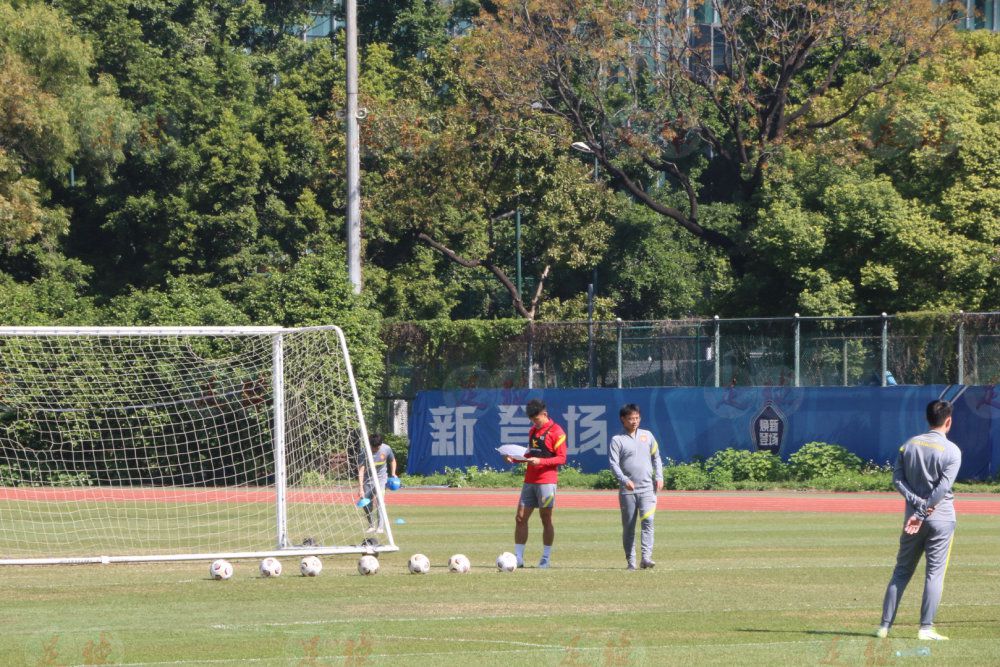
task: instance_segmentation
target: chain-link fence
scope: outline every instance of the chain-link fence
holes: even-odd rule
[[[475,388],[559,388],[681,386],[835,386],[901,384],[995,384],[1000,376],[1000,313],[925,313],[854,317],[721,318],[661,321],[529,322],[521,320],[459,322],[416,322],[388,324],[384,333],[388,346],[383,398],[412,398],[418,390]]]

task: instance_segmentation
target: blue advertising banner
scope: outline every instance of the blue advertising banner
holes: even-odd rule
[[[893,461],[902,441],[925,430],[924,406],[935,398],[955,399],[954,425],[949,437],[963,449],[962,479],[980,479],[996,475],[995,462],[1000,461],[1000,394],[994,386],[958,386],[930,385],[881,387],[779,387],[591,389],[552,390],[470,389],[459,391],[425,391],[417,394],[410,421],[410,446],[407,473],[428,474],[470,466],[500,468],[508,467],[495,448],[503,444],[526,444],[529,423],[523,405],[532,397],[545,401],[550,416],[567,432],[568,462],[588,473],[606,469],[609,438],[620,431],[619,408],[626,403],[636,403],[642,412],[642,427],[651,430],[659,441],[662,456],[678,463],[707,458],[725,448],[773,451],[785,459],[807,442],[819,441],[841,445],[862,458],[881,464]]]

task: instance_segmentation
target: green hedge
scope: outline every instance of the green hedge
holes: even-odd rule
[[[669,490],[746,490],[801,489],[836,491],[893,491],[891,464],[866,463],[839,445],[815,442],[806,444],[785,463],[775,454],[728,448],[717,453],[704,462],[682,463],[664,462],[664,487]],[[405,475],[404,484],[410,486],[428,485],[458,487],[502,488],[519,486],[522,482],[524,465],[508,470],[495,470],[488,468],[446,469],[446,473],[427,476]],[[610,470],[603,470],[597,473],[584,473],[570,464],[560,471],[559,484],[561,488],[618,489],[618,484]],[[964,482],[956,484],[956,491],[1000,493],[1000,477],[986,482]]]

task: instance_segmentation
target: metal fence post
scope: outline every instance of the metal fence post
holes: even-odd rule
[[[848,338],[845,336],[842,340],[842,370],[843,386],[848,386]]]
[[[964,384],[964,312],[960,310],[959,313],[958,336],[957,347],[957,384]]]
[[[717,314],[714,318],[715,327],[714,334],[714,387],[720,387],[721,375],[721,369],[720,346],[721,342],[720,327],[720,319]]]
[[[622,355],[623,331],[623,322],[621,318],[616,318],[617,334],[617,386],[619,389],[623,387],[623,383],[622,374],[623,370]]]
[[[594,283],[588,284],[588,387],[593,388],[595,384],[594,340],[593,322],[594,306]]]
[[[883,312],[881,315],[882,319],[882,338],[881,361],[881,386],[883,387],[887,386],[887,376],[888,370],[887,366],[888,362],[888,318],[887,313]]]
[[[800,314],[795,312],[794,316],[795,320],[794,335],[794,387],[800,387],[800,369],[801,325]]]

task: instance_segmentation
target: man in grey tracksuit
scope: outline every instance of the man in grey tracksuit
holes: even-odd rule
[[[655,566],[652,556],[654,540],[654,518],[656,506],[656,493],[663,489],[663,470],[657,442],[649,431],[638,428],[641,418],[638,405],[628,404],[619,410],[624,432],[613,437],[609,449],[609,465],[620,486],[619,499],[623,529],[623,545],[629,570],[635,570],[635,531],[637,522],[641,524],[641,569],[647,569]]]
[[[946,401],[936,400],[928,404],[926,411],[930,432],[909,439],[901,448],[894,467],[893,483],[906,500],[905,521],[893,574],[885,594],[881,624],[875,636],[886,638],[895,617],[901,597],[918,564],[922,553],[927,560],[918,639],[923,640],[944,640],[949,639],[935,631],[933,623],[940,600],[956,523],[952,489],[961,465],[961,450],[946,437],[952,425],[952,405]]]

